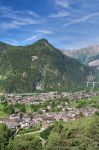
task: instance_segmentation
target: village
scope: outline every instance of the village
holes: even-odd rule
[[[46,102],[48,100],[53,100],[62,98],[66,98],[70,100],[79,100],[77,99],[81,100],[80,99],[93,97],[97,95],[99,95],[99,93],[89,92],[78,92],[74,93],[62,92],[63,93],[55,92],[50,92],[46,93],[34,93],[31,95],[21,95],[9,94],[5,94],[6,102],[7,100],[8,104],[22,103],[23,104],[37,104]]]
[[[22,115],[20,113],[18,114],[13,114],[9,116],[11,117],[4,119],[0,119],[0,123],[3,123],[7,125],[9,127],[7,128],[17,129],[18,127],[23,128],[32,128],[34,126],[40,126],[40,127],[45,129],[49,127],[50,123],[51,124],[55,121],[61,121],[61,120],[65,122],[69,121],[70,120],[75,120],[81,117],[87,116],[85,117],[93,115],[94,113],[98,111],[98,110],[94,108],[90,108],[86,107],[88,108],[79,109],[71,108],[66,108],[68,109],[61,111],[63,112],[55,113],[57,112],[48,113],[44,112],[44,111],[43,109],[42,114],[36,113],[34,113],[30,114],[26,113]]]
[[[70,102],[75,101],[79,101],[82,99],[90,100],[91,97],[98,96],[99,94],[99,93],[90,92],[90,93],[83,92],[71,93],[61,92],[63,93],[54,92],[50,92],[48,93],[35,93],[32,95],[25,96],[27,95],[21,96],[23,95],[6,94],[5,99],[9,105],[14,105],[17,103],[21,104],[22,105],[28,105],[33,104],[35,108],[38,104],[42,106],[44,106],[40,104],[46,104],[44,103],[48,102],[46,108],[46,109],[42,107],[38,111],[34,112],[25,112],[17,111],[13,113],[6,118],[0,118],[0,123],[2,123],[6,124],[8,128],[15,129],[30,129],[34,127],[36,127],[41,130],[47,128],[56,121],[62,121],[66,122],[70,120],[75,120],[81,117],[88,116],[90,116],[94,114],[99,111],[97,108],[87,106],[87,107],[80,108],[76,108],[70,105],[69,106]],[[59,111],[52,111],[52,105],[49,105],[53,103],[53,102],[57,102],[58,100],[58,103],[55,103],[54,106],[56,108],[53,108]]]

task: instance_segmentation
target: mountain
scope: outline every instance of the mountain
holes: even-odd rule
[[[5,50],[5,49],[9,47],[11,45],[5,44],[7,43],[0,42],[0,56]]]
[[[45,39],[41,39],[36,42],[30,45],[24,46],[14,46],[8,45],[4,43],[0,43],[0,92],[3,91],[11,93],[12,92],[20,92],[18,93],[27,92],[32,92],[36,90],[49,91],[66,91],[79,88],[84,85],[86,80],[89,75],[92,75],[92,70],[88,67],[83,65],[78,61],[65,55],[59,50],[53,46]]]
[[[63,51],[65,55],[66,54],[67,56],[71,56],[70,57],[78,59],[80,62],[89,66],[96,67],[98,70],[99,68],[99,45],[95,45],[97,46],[92,46],[85,48],[77,50]]]

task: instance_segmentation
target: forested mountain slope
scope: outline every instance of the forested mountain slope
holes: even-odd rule
[[[56,90],[60,91],[69,90],[75,89],[81,87],[87,79],[87,77],[90,73],[92,76],[92,70],[88,67],[86,67],[83,65],[78,61],[74,59],[64,55],[61,51],[57,49],[53,46],[45,39],[42,39],[38,41],[31,45],[25,46],[14,46],[8,45],[4,43],[0,43],[0,91],[13,92],[20,92],[18,93],[25,92],[32,92],[36,90],[51,91]]]

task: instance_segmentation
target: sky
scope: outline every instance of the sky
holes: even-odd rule
[[[27,45],[31,44],[39,39],[44,38],[49,39],[47,40],[55,46],[55,47],[68,50],[69,49],[76,49],[86,47],[92,45],[99,45],[99,0],[0,0],[0,41],[11,44],[12,45]]]

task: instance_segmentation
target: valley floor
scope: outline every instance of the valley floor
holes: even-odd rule
[[[83,145],[81,144],[84,144],[85,149],[83,150],[93,150],[92,148],[94,148],[94,150],[97,150],[98,145],[97,140],[97,133],[99,129],[96,128],[95,134],[96,134],[95,140],[92,145],[90,141],[92,137],[88,139],[86,139],[86,134],[92,134],[89,132],[93,132],[91,128],[90,130],[92,124],[98,122],[95,122],[96,118],[98,119],[99,111],[99,93],[97,92],[84,92],[68,93],[64,92],[60,93],[56,92],[51,92],[47,93],[36,93],[28,95],[25,94],[21,95],[17,95],[11,94],[1,95],[0,110],[0,127],[4,124],[7,126],[8,130],[13,131],[14,135],[14,140],[13,140],[8,144],[11,150],[13,150],[12,146],[16,150],[21,150],[23,144],[24,150],[27,144],[29,148],[26,150],[32,150],[36,150],[40,148],[46,150],[57,150],[55,149],[64,150],[62,149],[71,150],[79,150],[83,149]],[[82,136],[80,141],[78,137],[79,136],[80,137],[82,131],[86,133]],[[35,149],[31,146],[30,142],[32,140],[33,143],[34,141]],[[82,138],[84,138],[89,141],[89,144],[82,140]],[[26,140],[24,144],[23,139]],[[53,142],[57,143],[56,146]],[[29,140],[30,137],[32,139],[30,140]],[[35,143],[36,141],[37,143],[36,145]],[[66,146],[67,148],[63,147]],[[67,144],[66,142],[67,139]]]

